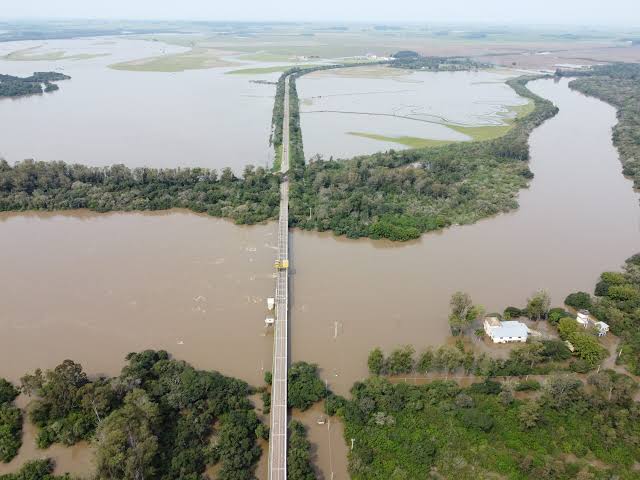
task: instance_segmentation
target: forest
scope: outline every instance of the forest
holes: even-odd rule
[[[215,372],[196,370],[187,363],[171,359],[166,351],[147,351],[128,354],[127,363],[118,377],[90,379],[80,364],[67,360],[53,369],[25,375],[21,380],[21,391],[33,398],[28,408],[28,420],[38,427],[37,446],[43,449],[54,443],[73,445],[82,440],[92,441],[95,452],[95,480],[133,479],[200,480],[208,466],[219,464],[217,478],[224,480],[248,480],[254,478],[254,470],[262,452],[257,443],[259,438],[268,438],[268,428],[260,422],[248,397],[254,390],[244,382]],[[28,462],[19,473],[0,477],[6,480],[48,480],[53,467],[50,461]],[[0,382],[0,400],[11,400],[17,391],[9,389]],[[7,444],[4,427],[0,425],[0,450],[4,452]]]
[[[0,74],[0,97],[17,97],[36,94],[42,94],[43,92],[52,92],[59,89],[59,86],[53,82],[70,79],[72,77],[56,72],[36,72],[28,77],[19,77]]]
[[[160,169],[144,168],[131,169],[123,165],[115,165],[108,167],[91,167],[80,165],[69,165],[62,162],[36,162],[28,159],[12,166],[0,158],[0,211],[47,210],[60,210],[86,208],[99,212],[145,210],[163,210],[173,208],[184,208],[218,217],[230,218],[239,224],[251,224],[277,218],[279,202],[279,177],[260,167],[246,166],[242,178],[237,178],[229,168],[225,169],[219,174],[214,170],[195,168]]]
[[[305,165],[300,162],[292,165],[290,195],[290,221],[292,225],[303,229],[329,231],[352,238],[367,237],[404,241],[417,238],[424,232],[440,229],[451,225],[472,223],[482,218],[517,208],[517,194],[533,176],[526,163],[529,157],[528,136],[534,128],[557,113],[557,108],[550,102],[530,92],[526,87],[527,82],[537,77],[520,77],[507,82],[518,94],[533,101],[535,106],[531,113],[515,120],[513,127],[506,135],[494,140],[456,143],[438,147],[387,152],[357,157],[349,160],[313,159]],[[299,126],[292,110],[291,137],[297,139]],[[292,108],[294,103],[295,83],[292,83]],[[302,138],[298,139],[298,149],[302,150]]]
[[[354,480],[438,478],[473,479],[505,478],[514,479],[627,479],[638,478],[634,466],[640,452],[640,407],[632,398],[638,386],[628,377],[609,370],[592,374],[583,381],[572,375],[551,375],[542,385],[532,382],[513,384],[485,380],[463,387],[454,381],[439,380],[422,385],[395,383],[376,375],[353,386],[350,400],[334,398],[330,404],[345,422],[345,438],[354,439],[354,448],[349,454],[349,472]]]

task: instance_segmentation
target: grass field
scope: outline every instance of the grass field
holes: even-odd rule
[[[350,135],[375,140],[400,144],[412,148],[423,148],[444,145],[442,144],[452,143],[452,141],[446,140],[438,140],[415,137],[407,136],[394,137],[362,132],[346,132]]]
[[[117,70],[148,72],[181,72],[187,70],[194,70],[228,66],[230,63],[220,59],[218,50],[203,48],[193,48],[187,52],[140,59],[109,65],[110,68]]]
[[[481,141],[495,139],[507,133],[513,127],[514,119],[505,117],[505,125],[497,125],[463,126],[452,124],[443,124],[448,128],[468,136],[474,141]],[[394,143],[403,145],[409,148],[425,148],[455,142],[451,140],[440,140],[409,136],[387,136],[379,134],[362,132],[346,132],[350,135],[381,141]],[[508,113],[516,113],[515,118],[525,116],[533,110],[534,106],[533,102],[529,102],[523,105],[508,107]]]
[[[302,65],[296,64],[294,65],[286,65],[267,67],[261,67],[240,69],[227,72],[227,74],[238,75],[256,75],[274,73],[283,72],[290,68],[294,66],[304,68],[314,66],[312,65]]]
[[[111,55],[108,53],[102,53],[92,54],[84,53],[68,55],[66,51],[61,50],[37,53],[39,46],[22,49],[17,50],[6,55],[2,58],[12,61],[46,61],[69,60],[85,60]]]

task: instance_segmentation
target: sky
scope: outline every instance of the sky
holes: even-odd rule
[[[565,25],[626,25],[636,27],[640,26],[640,0],[323,0],[319,1],[301,0],[62,0],[0,0],[0,17],[5,19],[20,18],[97,18],[122,19],[217,20],[262,21],[302,21],[381,22],[446,22],[463,23],[472,22],[498,24],[503,23]]]

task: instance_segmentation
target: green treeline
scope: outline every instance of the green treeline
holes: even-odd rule
[[[9,462],[16,456],[22,443],[22,412],[12,404],[20,392],[11,383],[0,377],[0,462]]]
[[[69,79],[72,77],[56,72],[36,72],[29,77],[19,77],[0,74],[0,97],[16,97],[37,94],[42,94],[43,92],[51,92],[59,89],[58,85],[51,82]]]
[[[44,372],[38,370],[21,378],[23,392],[34,397],[28,412],[29,419],[39,428],[37,446],[44,449],[53,443],[72,445],[81,440],[90,440],[94,445],[96,470],[94,478],[107,480],[148,478],[196,480],[201,478],[207,466],[221,464],[216,477],[223,480],[252,480],[256,464],[262,453],[256,439],[268,437],[268,430],[258,419],[248,397],[253,391],[246,383],[214,372],[196,370],[185,362],[170,359],[165,351],[148,351],[128,354],[126,365],[118,377],[90,380],[80,365],[70,360],[65,361],[54,369]],[[18,474],[7,479],[44,479],[50,478]]]
[[[71,480],[70,475],[65,475],[59,476],[53,475],[54,465],[53,461],[49,459],[27,461],[17,473],[11,474],[0,475],[0,480]]]
[[[246,166],[242,178],[237,178],[230,169],[226,168],[219,174],[214,170],[196,168],[161,169],[141,168],[131,169],[122,165],[107,167],[89,167],[81,165],[69,165],[62,162],[37,162],[27,160],[11,166],[0,158],[0,211],[51,210],[86,208],[100,212],[115,211],[161,210],[173,208],[186,208],[214,216],[232,218],[237,224],[250,224],[276,218],[279,204],[279,177],[260,167]]]
[[[489,68],[491,65],[476,62],[466,57],[448,57],[424,56],[412,51],[401,51],[391,56],[394,59],[389,63],[390,67],[412,70],[437,71],[464,71],[482,68]]]
[[[353,480],[426,479],[487,479],[491,478],[567,480],[572,479],[608,480],[612,478],[637,479],[636,462],[640,455],[640,406],[632,399],[638,387],[629,377],[608,370],[588,376],[587,385],[572,375],[551,376],[542,384],[527,379],[515,384],[487,380],[463,388],[453,381],[435,381],[425,385],[393,384],[381,377],[374,376],[353,386],[351,400],[340,399],[334,403],[345,424],[345,439],[353,439],[354,448],[349,454],[349,470]]]
[[[532,100],[536,106],[531,113],[515,121],[514,126],[506,135],[495,140],[459,143],[422,149],[384,152],[341,161],[315,159],[306,165],[292,168],[290,194],[290,219],[292,225],[304,229],[324,231],[328,230],[353,238],[361,237],[382,238],[404,241],[419,237],[422,233],[455,224],[471,223],[488,216],[517,208],[516,194],[533,176],[528,167],[528,137],[533,129],[557,113],[557,108],[550,102],[530,92],[525,83],[536,77],[523,77],[507,82],[518,94]]]
[[[311,461],[311,445],[307,437],[305,426],[298,421],[292,420],[289,424],[288,451],[287,452],[287,480],[316,480],[316,476],[313,469]]]
[[[570,82],[569,86],[583,93],[600,99],[616,107],[618,122],[613,130],[613,142],[619,152],[623,166],[623,173],[633,179],[635,188],[640,188],[640,64],[629,64],[620,63],[608,65],[596,66],[590,70],[582,72],[558,72],[559,75],[578,76],[578,78]]]
[[[620,361],[626,364],[634,375],[640,375],[640,254],[636,254],[627,260],[623,272],[606,272],[602,274],[595,288],[595,299],[587,295],[583,300],[581,307],[586,308],[599,320],[609,324],[613,333],[622,339]]]

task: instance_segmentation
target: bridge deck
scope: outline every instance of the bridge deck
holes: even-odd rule
[[[276,315],[274,331],[274,352],[272,376],[271,421],[269,449],[269,480],[287,480],[287,427],[288,423],[287,392],[288,362],[288,268],[277,270],[276,297]],[[280,208],[278,230],[278,261],[288,260],[288,199],[289,185],[286,178],[281,184],[280,193]],[[283,126],[283,143],[281,165],[281,172],[285,175],[289,168],[289,80],[287,76],[285,83],[284,115]]]

